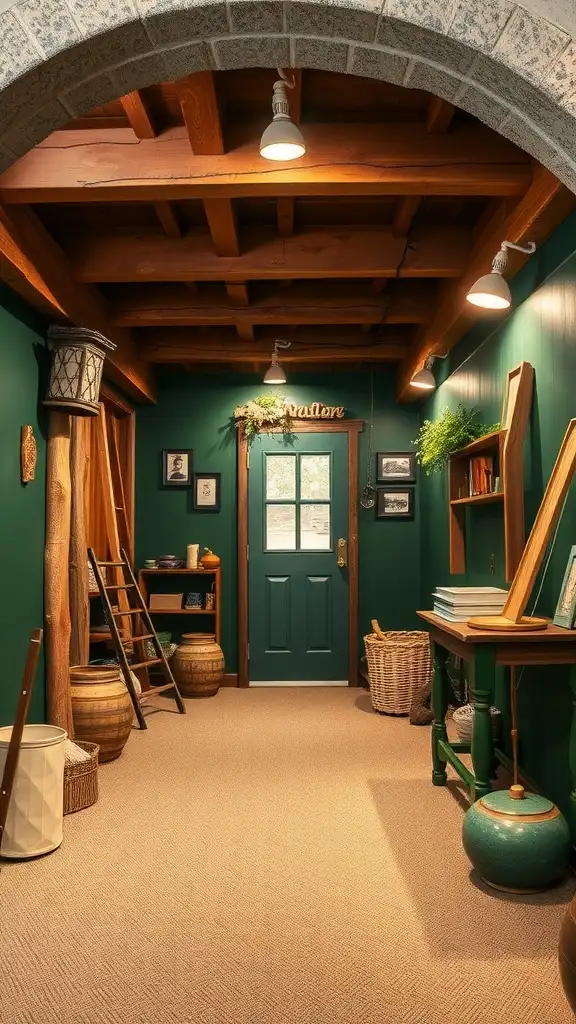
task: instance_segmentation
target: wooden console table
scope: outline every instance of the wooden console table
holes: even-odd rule
[[[491,791],[497,761],[508,764],[508,760],[494,743],[489,708],[493,702],[496,667],[564,665],[576,665],[576,630],[569,630],[550,624],[546,630],[523,632],[505,632],[473,629],[465,623],[448,621],[432,612],[422,611],[417,613],[427,625],[432,643],[434,666],[432,689],[432,705],[434,716],[432,728],[432,783],[442,787],[447,781],[446,765],[450,764],[467,785],[473,802]],[[469,683],[470,699],[474,706],[472,744],[448,741],[445,721],[449,697],[449,681],[446,664],[449,653],[456,654],[470,664]],[[469,770],[458,755],[464,753],[472,755],[473,772]],[[576,764],[572,764],[573,781],[572,790],[576,792]],[[572,672],[571,685],[576,703],[576,680]]]

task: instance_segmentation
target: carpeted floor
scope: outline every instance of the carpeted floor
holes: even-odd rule
[[[101,767],[99,804],[66,819],[62,849],[36,862],[4,864],[0,876],[0,1018],[8,1024],[345,1024],[564,1024],[573,1020],[562,994],[556,967],[556,943],[561,919],[572,890],[571,881],[545,895],[519,898],[489,893],[473,882],[460,841],[462,812],[457,789],[435,789],[430,785],[429,729],[373,714],[365,691],[340,689],[225,689],[214,699],[189,704],[187,717],[155,713],[146,733],[133,733],[120,761]]]

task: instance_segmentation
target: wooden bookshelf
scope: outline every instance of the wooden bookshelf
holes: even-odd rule
[[[221,643],[221,569],[219,567],[214,569],[189,569],[185,568],[175,569],[140,569],[138,575],[138,584],[145,602],[152,617],[159,615],[166,616],[204,616],[211,617],[213,624],[211,631],[215,633],[217,643]],[[214,609],[188,609],[184,608],[172,610],[149,610],[150,584],[155,577],[165,578],[170,577],[181,578],[186,576],[203,576],[214,582],[215,604]]]
[[[466,527],[473,527],[473,509],[478,506],[501,503],[503,507],[505,562],[505,580],[511,583],[523,552],[525,540],[523,464],[523,442],[531,407],[534,373],[532,365],[524,361],[508,374],[501,428],[474,441],[451,457],[449,461],[449,526],[450,572],[456,575],[466,573]],[[469,495],[470,459],[480,455],[492,456],[495,468],[494,475],[500,477],[500,490],[491,493]]]

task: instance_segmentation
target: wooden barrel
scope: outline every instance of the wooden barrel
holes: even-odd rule
[[[222,650],[216,642],[214,634],[191,633],[184,635],[170,663],[175,678],[182,695],[188,697],[208,697],[216,694],[223,679],[225,664]]]
[[[119,667],[112,666],[105,668],[97,666],[75,666],[70,669],[72,711],[75,735],[76,739],[99,744],[99,762],[110,761],[120,756],[132,729],[133,711],[131,699],[121,675]]]

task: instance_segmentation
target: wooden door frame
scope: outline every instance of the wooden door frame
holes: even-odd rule
[[[349,593],[349,662],[348,673],[350,686],[357,686],[358,676],[358,462],[359,436],[364,427],[364,420],[314,421],[303,419],[293,419],[289,431],[296,433],[348,433],[348,571]],[[249,624],[249,575],[246,555],[248,542],[248,496],[249,444],[243,429],[239,426],[237,436],[238,466],[238,687],[249,687],[248,650]],[[280,428],[264,432],[280,433]]]

